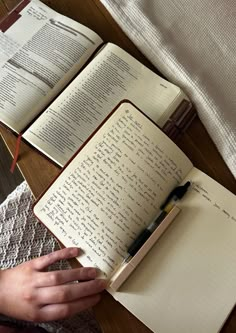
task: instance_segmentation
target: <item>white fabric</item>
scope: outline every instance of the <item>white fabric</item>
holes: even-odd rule
[[[235,95],[236,75],[236,26],[235,22],[236,4],[235,0],[201,0],[197,1],[181,0],[100,0],[105,6],[128,36],[155,66],[171,81],[182,87],[196,106],[200,117],[231,171],[236,178],[236,99]]]

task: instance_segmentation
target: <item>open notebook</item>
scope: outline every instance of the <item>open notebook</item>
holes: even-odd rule
[[[128,247],[141,231],[152,221],[171,190],[178,185],[190,180],[191,186],[184,198],[177,203],[181,211],[169,227],[132,274],[117,292],[107,288],[112,295],[153,331],[159,333],[217,333],[235,304],[236,276],[236,197],[212,179],[196,168],[182,151],[146,116],[127,101],[116,109],[78,152],[37,202],[34,208],[35,214],[56,237],[66,246],[80,246],[83,250],[83,255],[77,258],[82,265],[98,267],[107,278],[111,278],[125,256]]]

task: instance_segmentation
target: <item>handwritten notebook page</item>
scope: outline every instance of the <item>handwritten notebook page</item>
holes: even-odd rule
[[[185,180],[189,180],[194,184],[180,203],[182,211],[173,223],[129,279],[118,292],[113,296],[156,333],[215,333],[219,331],[230,312],[234,306],[236,298],[236,197],[203,173],[194,167]]]
[[[34,209],[36,215],[55,235],[65,246],[80,246],[85,253],[78,260],[85,266],[98,266],[106,276],[110,275],[125,256],[127,248],[144,226],[148,225],[157,213],[159,207],[171,189],[181,182],[193,165],[176,145],[149,120],[129,103],[124,103],[108,120],[62,173],[36,205]]]

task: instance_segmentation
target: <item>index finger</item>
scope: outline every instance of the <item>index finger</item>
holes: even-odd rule
[[[32,264],[35,269],[39,271],[43,270],[53,264],[61,260],[70,259],[75,257],[79,255],[80,250],[79,249],[75,247],[70,247],[72,248],[66,248],[52,252],[48,254],[38,258],[32,260]]]

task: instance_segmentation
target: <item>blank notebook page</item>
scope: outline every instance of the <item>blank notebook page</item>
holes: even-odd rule
[[[150,328],[155,332],[162,333],[214,333],[218,332],[235,304],[236,294],[236,204],[235,196],[197,169],[193,168],[186,179],[191,181],[192,185],[185,198],[180,202],[181,212],[173,223],[136,270],[118,292],[114,293],[114,297],[119,301]]]

